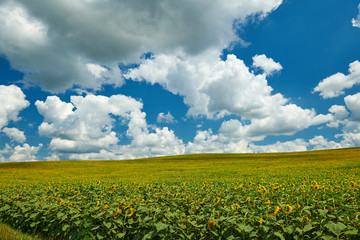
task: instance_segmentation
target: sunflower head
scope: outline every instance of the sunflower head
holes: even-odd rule
[[[284,213],[288,214],[292,212],[293,209],[291,205],[287,204],[285,205],[284,205],[282,209]]]
[[[208,225],[209,228],[213,226],[215,226],[215,221],[213,220],[209,220]]]

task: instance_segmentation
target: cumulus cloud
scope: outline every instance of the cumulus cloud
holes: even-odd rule
[[[267,75],[271,75],[276,72],[282,70],[282,67],[280,63],[276,62],[271,58],[265,57],[267,56],[263,54],[261,55],[255,55],[253,58],[253,65],[254,67],[263,69],[264,73]]]
[[[339,125],[344,123],[346,121],[349,114],[349,113],[345,106],[337,105],[333,105],[329,110],[333,118],[330,122],[325,125],[332,128],[336,128],[340,126]]]
[[[161,85],[170,92],[184,96],[184,103],[190,107],[188,114],[193,116],[204,115],[209,117],[219,114],[231,113],[238,114],[246,118],[260,118],[268,115],[275,109],[279,106],[284,104],[288,101],[280,94],[271,95],[272,88],[267,83],[265,75],[253,75],[243,61],[232,55],[228,55],[225,61],[221,60],[217,52],[208,52],[204,58],[191,57],[183,54],[179,56],[169,55],[159,55],[152,59],[147,59],[143,61],[139,68],[132,69],[125,76],[137,81],[145,81],[153,84],[157,83]]]
[[[6,143],[6,147],[2,150],[0,150],[0,161],[3,162],[15,162],[28,161],[32,161],[37,160],[36,155],[38,152],[43,146],[44,145],[40,144],[37,146],[30,146],[30,145],[26,143],[21,146],[22,145],[18,145],[13,148],[7,144]]]
[[[213,134],[212,130],[210,129],[205,131],[198,130],[195,137],[193,142],[189,142],[186,146],[186,153],[205,153],[203,152],[212,153],[247,153],[252,152],[248,146],[249,142],[244,139],[236,139],[238,140],[231,139],[220,134]]]
[[[335,135],[335,137],[341,140],[336,143],[332,142],[328,144],[322,144],[327,147],[323,148],[334,148],[341,147],[345,148],[352,147],[360,147],[360,111],[359,113],[360,105],[360,93],[356,93],[358,94],[350,95],[346,96],[344,99],[346,106],[334,105],[328,110],[332,114],[333,120],[328,123],[327,126],[330,127],[340,128],[341,132],[340,134]]]
[[[21,131],[16,128],[3,128],[2,131],[11,139],[18,142],[23,143],[27,140],[26,139],[24,132]]]
[[[360,3],[358,6],[359,10],[359,14],[355,20],[353,17],[352,21],[352,25],[353,27],[357,27],[360,28]]]
[[[158,114],[157,118],[157,122],[160,123],[175,123],[177,122],[173,115],[169,112],[166,114],[161,112],[161,113]]]
[[[146,114],[141,111],[143,104],[133,98],[122,95],[114,95],[110,97],[90,95],[84,97],[80,96],[72,96],[69,103],[61,101],[57,96],[51,96],[47,98],[45,102],[38,100],[35,104],[40,114],[44,117],[44,121],[39,127],[39,133],[47,137],[51,138],[49,149],[58,153],[61,155],[70,159],[98,159],[101,157],[104,159],[119,159],[143,157],[172,154],[179,154],[183,153],[183,142],[177,138],[173,132],[167,128],[160,128],[150,129],[145,119]],[[113,129],[115,124],[127,125],[128,128],[125,134],[131,140],[131,144],[125,145],[119,145],[119,135]]]
[[[35,104],[40,114],[44,116],[44,121],[39,127],[39,133],[52,139],[50,145],[50,149],[61,152],[70,152],[83,153],[97,151],[115,144],[119,141],[114,131],[112,131],[114,120],[110,114],[128,119],[131,112],[140,112],[141,103],[131,98],[121,95],[116,95],[109,97],[89,95],[85,97],[77,96],[71,96],[71,103],[65,103],[55,96],[49,96],[45,102],[37,101]]]
[[[245,1],[217,0],[212,1],[200,0],[195,2],[190,0],[180,1],[149,1],[145,0],[125,1],[62,1],[52,2],[44,0],[33,1],[17,0],[5,0],[0,3],[0,52],[6,55],[13,67],[25,73],[25,79],[37,83],[45,89],[53,91],[63,91],[76,85],[86,88],[99,88],[101,84],[117,82],[122,83],[117,63],[133,61],[146,52],[163,53],[181,49],[190,54],[198,54],[210,48],[222,49],[228,46],[230,42],[238,39],[233,30],[234,22],[244,22],[248,16],[257,15],[262,18],[282,4],[282,0],[270,0],[263,3],[256,0]],[[109,70],[111,77],[97,76],[93,74],[88,64],[104,66]]]
[[[226,60],[222,60],[213,52],[209,52],[206,58],[200,60],[195,57],[191,57],[184,55],[180,56],[158,55],[151,59],[147,59],[137,68],[132,69],[125,76],[136,81],[144,81],[154,84],[158,83],[170,92],[184,96],[184,103],[189,106],[188,116],[206,116],[210,118],[219,118],[227,114],[234,114],[251,121],[251,125],[244,125],[239,122],[230,122],[235,124],[230,131],[226,131],[224,126],[219,130],[224,133],[228,132],[232,135],[236,134],[240,137],[257,138],[263,138],[267,135],[288,135],[309,127],[331,121],[331,115],[316,115],[315,110],[303,109],[296,105],[288,103],[287,99],[281,94],[272,94],[272,89],[269,85],[264,74],[255,75],[242,61],[233,55],[228,55]]]
[[[350,120],[355,121],[360,121],[360,93],[358,93],[354,95],[349,95],[344,98],[347,108],[351,111],[351,115]]]
[[[282,152],[289,152],[306,151],[307,149],[307,145],[308,145],[306,141],[302,139],[295,139],[297,140],[283,142],[279,142],[279,141],[273,144],[265,145],[259,145],[251,144],[250,147],[254,152],[259,153],[263,152],[267,153]]]
[[[345,94],[344,90],[352,88],[355,85],[360,83],[360,63],[359,61],[355,61],[349,64],[349,74],[347,75],[342,74],[344,73],[337,73],[331,76],[326,78],[319,83],[314,89],[314,92],[319,92],[320,96],[321,96],[325,99],[337,97]]]
[[[343,147],[341,143],[337,143],[333,141],[328,141],[328,139],[327,139],[322,136],[315,136],[315,137],[309,140],[309,145],[311,145],[313,146],[313,150],[330,149],[334,149]]]
[[[15,121],[19,120],[18,114],[22,110],[29,106],[29,102],[25,99],[25,95],[24,94],[20,88],[14,85],[7,86],[1,85],[0,86],[0,130],[5,126],[7,126],[10,121]]]

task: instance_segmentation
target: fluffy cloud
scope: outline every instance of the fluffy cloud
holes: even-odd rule
[[[268,86],[267,81],[264,75],[253,75],[243,61],[232,55],[228,55],[225,61],[220,59],[217,52],[208,52],[205,58],[200,59],[182,54],[178,56],[168,55],[159,55],[152,59],[145,59],[139,68],[132,69],[125,76],[134,80],[140,81],[144,80],[152,84],[158,83],[170,92],[184,96],[184,101],[190,108],[188,114],[193,116],[202,115],[210,117],[217,114],[234,113],[242,116],[246,118],[260,118],[268,115],[279,106],[284,104],[288,101],[281,94],[271,95],[272,88]]]
[[[334,149],[343,147],[341,143],[337,143],[333,141],[329,141],[325,138],[322,136],[315,136],[315,137],[309,140],[309,145],[311,145],[313,146],[313,150],[330,149]]]
[[[257,145],[251,144],[250,147],[253,151],[258,153],[265,152],[287,152],[306,151],[307,149],[307,145],[308,145],[306,141],[302,139],[295,139],[297,140],[283,142],[279,142],[279,141],[274,144],[264,145]]]
[[[262,54],[263,55],[257,55],[253,57],[253,65],[254,67],[263,69],[265,74],[267,75],[271,75],[277,71],[283,70],[282,69],[282,67],[280,63],[276,62],[271,58],[267,58],[266,55]]]
[[[163,113],[159,113],[157,117],[157,122],[160,123],[175,123],[177,122],[174,117],[169,111],[167,114]]]
[[[246,125],[235,119],[223,122],[219,130],[222,135],[232,138],[245,138],[251,140],[263,140],[268,135],[291,135],[310,126],[321,124],[332,120],[331,115],[316,115],[315,110],[303,109],[293,104],[287,104],[289,105],[281,106],[273,115],[260,119],[252,119],[250,123]]]
[[[353,17],[352,22],[353,27],[357,27],[360,28],[360,3],[358,6],[359,10],[359,14],[355,20]]]
[[[5,126],[7,126],[10,121],[15,121],[19,120],[19,119],[18,115],[20,111],[29,106],[29,102],[25,99],[25,95],[24,94],[20,88],[14,85],[7,86],[1,85],[0,86],[0,130]]]
[[[328,127],[335,128],[339,127],[340,124],[344,123],[344,121],[346,121],[347,116],[348,118],[349,113],[345,106],[337,105],[333,105],[329,110],[329,111],[332,115],[333,119],[328,123],[327,124]]]
[[[64,102],[55,96],[48,97],[45,102],[38,100],[35,104],[40,114],[44,116],[44,121],[39,127],[39,133],[47,137],[51,138],[49,149],[58,153],[61,155],[70,159],[119,159],[145,157],[160,155],[175,154],[180,154],[184,152],[182,141],[177,138],[173,132],[167,128],[161,128],[150,129],[146,122],[145,113],[141,111],[142,107],[142,103],[132,98],[121,95],[114,95],[110,97],[90,95],[85,97],[79,96],[72,96],[69,103]],[[120,140],[118,134],[113,129],[115,124],[127,125],[128,128],[125,134],[131,140],[131,144],[127,145],[118,145]]]
[[[28,161],[32,161],[37,160],[36,155],[43,145],[39,144],[36,148],[36,146],[29,146],[31,145],[25,143],[23,146],[19,145],[13,148],[7,144],[6,143],[6,147],[2,150],[0,150],[0,161],[3,162],[13,162]]]
[[[49,96],[45,102],[37,101],[35,104],[40,114],[44,116],[44,121],[39,127],[39,133],[52,139],[50,145],[50,149],[61,152],[77,153],[96,152],[115,144],[119,141],[114,131],[112,131],[114,119],[110,115],[118,116],[128,120],[131,112],[140,112],[142,104],[134,99],[121,95],[116,95],[109,97],[89,95],[85,97],[77,96],[71,96],[71,103],[62,102],[57,96]]]
[[[25,73],[25,79],[39,84],[45,89],[53,91],[63,91],[71,87],[75,84],[87,88],[99,88],[101,84],[118,82],[123,83],[116,63],[132,61],[145,52],[171,52],[178,48],[190,54],[198,54],[210,48],[222,49],[238,38],[233,31],[234,22],[245,21],[246,17],[255,14],[261,18],[277,8],[283,0],[271,0],[261,3],[256,0],[245,1],[217,0],[212,1],[200,0],[195,2],[190,0],[180,1],[149,1],[145,0],[125,1],[91,1],[83,0],[74,2],[69,0],[54,2],[43,0],[32,1],[18,0],[5,0],[0,3],[0,52],[5,54],[15,68]],[[88,64],[104,66],[109,70],[108,76],[96,76]]]
[[[156,128],[151,132],[146,128],[144,128],[140,131],[136,131],[135,133],[131,133],[132,141],[130,145],[126,145],[120,146],[115,151],[122,154],[122,159],[130,159],[142,157],[147,157],[169,155],[175,155],[184,154],[185,150],[185,147],[182,141],[176,137],[173,131],[166,128]],[[130,125],[129,123],[129,131],[130,129]]]
[[[356,93],[358,94],[346,96],[344,99],[347,107],[351,112],[351,115],[350,120],[355,121],[360,121],[360,93]]]
[[[202,153],[206,152],[211,153],[211,152],[222,153],[241,153],[252,152],[248,147],[249,142],[244,139],[238,139],[236,140],[225,137],[220,134],[217,135],[213,133],[211,129],[207,131],[199,131],[198,130],[193,142],[189,142],[186,147],[186,153]]]
[[[200,60],[196,57],[191,57],[184,54],[180,56],[158,55],[151,59],[147,59],[137,68],[132,69],[125,76],[137,81],[144,81],[154,84],[158,83],[170,92],[184,96],[184,103],[189,106],[188,115],[193,116],[203,115],[210,118],[221,117],[227,114],[235,114],[250,121],[250,125],[244,125],[240,122],[233,121],[231,130],[227,131],[225,125],[219,130],[224,134],[228,133],[240,137],[255,138],[260,139],[270,134],[274,135],[291,134],[308,127],[328,122],[332,119],[330,115],[316,115],[315,110],[303,109],[293,104],[289,104],[287,99],[280,94],[271,94],[272,89],[267,82],[266,75],[262,74],[256,75],[239,59],[233,55],[228,55],[225,61],[221,60],[215,52],[209,52],[206,58]]]
[[[359,84],[360,82],[360,63],[359,61],[355,61],[352,63],[350,63],[349,68],[349,74],[347,75],[342,74],[344,73],[337,73],[331,76],[326,78],[319,83],[314,89],[314,92],[319,92],[320,96],[321,96],[325,99],[330,98],[332,98],[345,94],[344,90],[352,88],[355,84]]]
[[[346,96],[344,99],[346,106],[333,105],[328,111],[332,113],[333,120],[328,123],[327,126],[336,128],[340,127],[342,133],[334,136],[337,138],[343,139],[337,143],[331,142],[328,144],[322,144],[328,148],[334,148],[341,147],[345,148],[350,147],[359,147],[360,145],[360,93],[356,93],[358,94],[350,95]]]
[[[7,136],[13,140],[18,142],[23,143],[26,141],[26,136],[25,138],[24,132],[21,131],[16,128],[3,128],[2,130]]]

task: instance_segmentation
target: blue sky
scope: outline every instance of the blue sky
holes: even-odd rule
[[[360,147],[360,46],[360,1],[291,0],[247,1],[243,0],[153,1],[100,1],[96,0],[68,1],[50,1],[0,0],[0,162],[42,160],[129,159],[165,155],[216,152],[279,152],[352,147]]]

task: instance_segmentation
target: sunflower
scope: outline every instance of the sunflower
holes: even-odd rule
[[[358,212],[355,218],[357,221],[360,221],[360,217],[359,219],[360,215],[360,212]]]
[[[236,210],[242,207],[240,205],[236,203],[237,204],[234,204],[230,207],[234,210],[235,208]]]
[[[269,217],[271,215],[276,216],[281,209],[279,206],[277,206],[274,212],[269,214]]]
[[[289,205],[289,204],[285,204],[287,205],[284,205],[282,209],[284,213],[288,214],[291,213],[293,209],[292,206]]]
[[[134,212],[133,208],[131,208],[127,210],[131,210],[130,211],[130,213],[127,213],[126,216],[129,217],[133,215],[134,213]],[[127,212],[128,212],[129,211],[127,211]]]
[[[208,225],[209,229],[211,226],[215,226],[215,221],[213,220],[209,220]]]
[[[114,216],[120,215],[122,212],[118,207],[117,210],[113,215]]]

